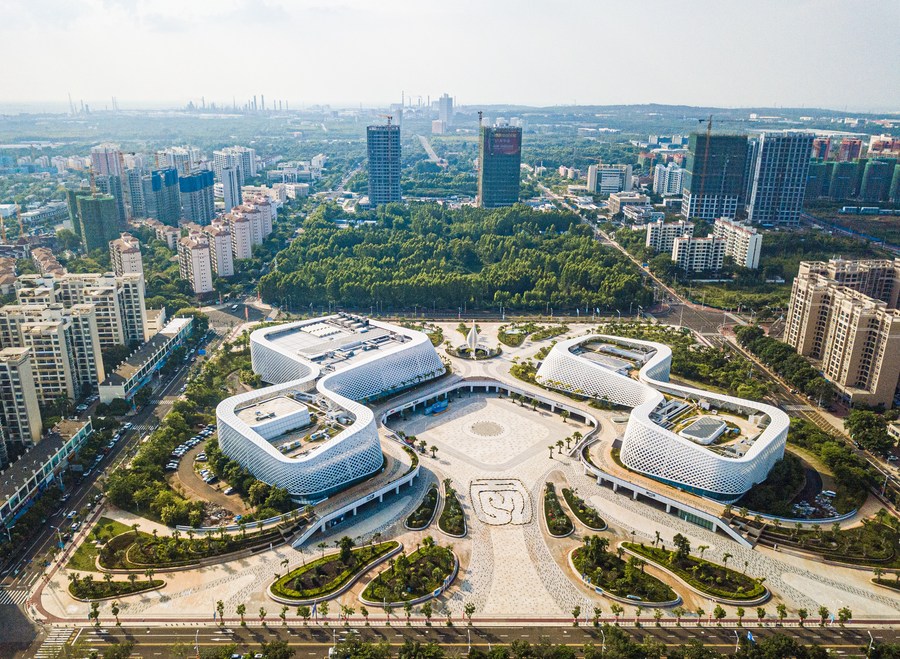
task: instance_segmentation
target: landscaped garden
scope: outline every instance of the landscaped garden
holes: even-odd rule
[[[576,570],[593,585],[615,596],[625,598],[639,598],[642,602],[656,603],[671,602],[677,599],[677,595],[669,586],[658,579],[644,572],[644,561],[632,556],[627,562],[620,557],[624,552],[620,546],[616,555],[608,551],[609,539],[597,536],[586,536],[583,541],[583,546],[576,549],[572,555],[572,562]]]
[[[548,529],[551,535],[558,537],[563,537],[573,532],[574,528],[573,523],[564,511],[559,500],[552,483],[548,482],[545,485],[543,510]]]
[[[82,571],[98,571],[96,559],[99,554],[98,543],[102,546],[114,537],[131,530],[128,526],[119,522],[106,517],[101,517],[93,527],[89,538],[81,543],[70,559],[67,565],[67,569]]]
[[[603,531],[608,527],[605,521],[594,508],[591,507],[571,489],[567,488],[562,489],[563,496],[570,509],[580,522],[593,531]]]
[[[696,557],[690,554],[691,549],[688,539],[679,533],[674,536],[674,549],[668,550],[662,546],[647,546],[642,543],[624,543],[627,549],[653,562],[675,574],[690,585],[708,596],[731,600],[755,600],[765,595],[767,591],[760,580],[754,579],[747,575],[727,567],[727,560],[731,558],[730,554],[724,554],[726,565],[719,565],[703,559],[701,554],[706,550],[705,546],[700,547],[701,557]]]
[[[764,481],[755,485],[736,502],[733,506],[746,508],[760,513],[787,517],[794,515],[791,505],[795,497],[803,490],[806,480],[805,470],[799,458],[789,452],[785,452],[783,458],[775,464]]]
[[[438,520],[438,525],[439,529],[448,534],[455,536],[464,536],[467,531],[467,527],[464,512],[455,490],[452,486],[450,479],[445,479],[444,484],[445,494],[444,505]]]
[[[69,592],[73,597],[83,600],[95,600],[116,597],[121,597],[159,588],[165,585],[164,580],[152,579],[152,570],[148,579],[140,580],[136,574],[129,575],[127,581],[114,581],[111,574],[105,574],[103,580],[95,580],[91,574],[82,577],[73,571],[69,576]]]
[[[220,556],[255,547],[267,547],[271,544],[282,544],[285,538],[277,527],[248,533],[246,527],[236,534],[229,534],[223,529],[211,534],[198,534],[191,530],[184,533],[176,530],[170,536],[159,536],[139,531],[134,524],[131,530],[113,537],[99,550],[100,564],[104,569],[134,569],[175,567],[193,564],[201,560]]]
[[[438,501],[438,493],[437,486],[432,484],[426,493],[423,499],[415,511],[408,516],[406,520],[406,526],[413,530],[421,530],[427,527],[431,522],[434,516]]]
[[[338,543],[340,550],[337,554],[325,556],[296,569],[277,579],[271,587],[271,592],[278,597],[296,600],[304,600],[325,597],[343,587],[352,579],[363,572],[378,560],[400,546],[397,540],[354,548],[353,540],[345,535]]]
[[[413,600],[429,595],[444,584],[445,579],[452,574],[456,563],[455,557],[450,549],[437,545],[429,535],[424,539],[420,548],[408,555],[402,554],[392,561],[390,567],[372,580],[362,593],[362,599],[374,603],[395,603]]]

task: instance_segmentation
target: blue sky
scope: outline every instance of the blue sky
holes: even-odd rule
[[[400,94],[435,98],[446,90],[461,103],[583,104],[658,103],[731,106],[826,106],[834,109],[900,111],[900,3],[896,0],[755,0],[751,1],[579,0],[540,2],[533,0],[190,0],[6,0],[0,4],[4,67],[0,67],[0,103],[47,101],[65,103],[67,92],[99,107],[115,94],[121,107],[182,104],[205,95],[207,102],[240,103],[254,94],[290,100],[291,104],[376,105],[399,100]]]

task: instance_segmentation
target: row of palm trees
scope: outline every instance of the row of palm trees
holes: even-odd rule
[[[557,450],[557,454],[562,454],[562,447],[565,446],[566,450],[569,450],[573,441],[577,445],[578,443],[583,437],[582,433],[576,431],[572,435],[558,440],[555,444],[547,446],[550,453],[550,459],[553,459],[553,451],[555,447]]]

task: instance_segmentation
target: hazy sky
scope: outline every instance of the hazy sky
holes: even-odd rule
[[[192,99],[240,104],[254,93],[299,104],[370,105],[398,101],[401,94],[435,98],[446,90],[462,104],[520,103],[532,105],[645,103],[739,106],[822,106],[836,109],[900,111],[900,0],[613,0],[163,0],[1,0],[0,35],[3,45],[0,73],[0,104],[43,101],[65,103],[67,92],[100,108],[114,95],[123,109],[149,105],[181,105]]]

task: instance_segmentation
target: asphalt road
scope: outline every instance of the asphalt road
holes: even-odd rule
[[[193,628],[105,627],[81,630],[75,639],[86,647],[100,650],[113,643],[131,640],[137,645],[131,655],[149,658],[167,657],[175,644],[204,648],[236,643],[238,652],[259,651],[261,643],[285,639],[296,651],[296,657],[327,657],[328,648],[348,635],[358,633],[362,640],[376,642],[386,641],[396,648],[407,640],[437,643],[452,653],[464,654],[469,647],[485,649],[518,641],[526,641],[534,644],[546,642],[581,647],[589,642],[600,647],[604,641],[601,630],[590,626],[550,626],[446,627],[436,621],[432,627],[425,627],[419,622],[408,628],[401,620],[390,627],[345,627],[337,624],[327,627],[312,625],[283,627],[277,618],[264,628],[256,621],[244,629],[236,621],[224,630],[212,626]],[[820,627],[816,625],[761,628],[750,622],[744,628],[707,626],[655,626],[649,616],[641,629],[631,626],[622,628],[638,640],[651,638],[668,645],[684,644],[698,638],[707,646],[723,651],[734,650],[738,635],[744,639],[749,629],[757,641],[775,633],[787,634],[801,642],[831,648],[847,655],[862,653],[870,641],[869,632],[863,628]],[[878,628],[871,630],[875,642],[895,642],[898,638],[898,631]]]

